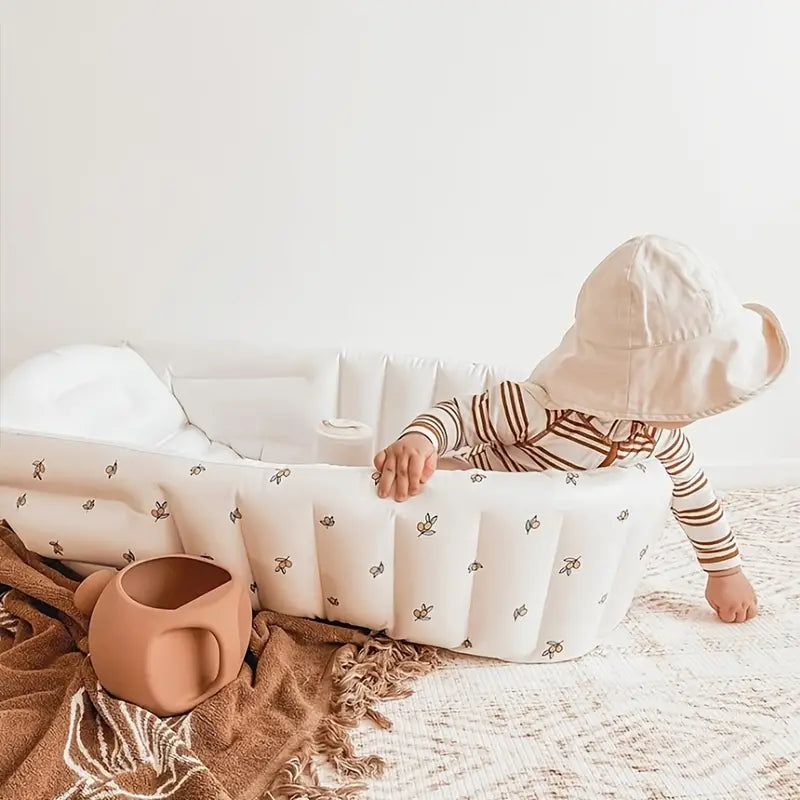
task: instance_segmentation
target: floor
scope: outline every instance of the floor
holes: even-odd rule
[[[363,800],[506,800],[602,800],[702,800],[799,800],[800,791],[800,586],[796,566],[800,561],[800,488],[731,492],[725,500],[760,601],[760,617],[741,626],[719,623],[704,601],[704,579],[678,526],[670,525],[626,621],[595,652],[573,663],[528,666],[505,664],[460,656],[416,685],[415,696],[382,708],[395,724],[391,734],[362,726],[354,737],[359,749],[383,754],[389,762],[388,775],[365,792]]]

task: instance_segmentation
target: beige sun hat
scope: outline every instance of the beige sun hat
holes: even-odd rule
[[[742,306],[715,266],[684,244],[649,234],[632,239],[619,246],[594,269],[579,292],[574,323],[558,347],[537,366],[529,380],[540,388],[541,401],[548,407],[574,410],[602,418],[651,422],[688,422],[725,411],[750,399],[771,384],[785,368],[789,353],[788,342],[775,315],[768,308],[753,304]]]

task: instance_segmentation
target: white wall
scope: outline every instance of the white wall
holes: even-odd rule
[[[639,231],[663,232],[704,248],[725,266],[742,296],[774,306],[792,339],[797,329],[797,243],[800,239],[800,110],[798,103],[800,5],[792,0],[568,2],[485,0],[219,2],[118,0],[0,0],[0,170],[0,366],[6,369],[37,350],[66,342],[195,336],[378,348],[533,365],[569,325],[576,290],[590,268],[616,244]],[[695,438],[707,460],[794,469],[800,435],[794,422],[800,367],[795,365],[774,391],[750,406],[699,426]]]

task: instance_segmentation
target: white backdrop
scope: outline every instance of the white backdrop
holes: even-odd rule
[[[621,240],[645,230],[671,235],[701,247],[722,263],[742,296],[774,306],[792,339],[797,329],[797,243],[800,238],[800,111],[798,97],[800,5],[792,0],[627,0],[615,2],[472,0],[308,1],[0,0],[0,366],[4,371],[35,351],[68,342],[193,336],[384,349],[532,366],[557,340],[570,321],[576,292],[589,269]],[[698,426],[694,439],[708,462],[725,466],[733,482],[799,477],[800,432],[794,423],[800,368],[795,364],[774,391],[750,406]]]

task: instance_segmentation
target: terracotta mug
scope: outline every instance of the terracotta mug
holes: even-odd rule
[[[252,612],[247,588],[227,570],[202,558],[185,555],[174,555],[135,562],[119,572],[103,570],[92,574],[81,583],[75,594],[75,605],[91,617],[88,636],[91,661],[100,684],[112,695],[147,709],[160,716],[172,716],[187,712],[220,690],[237,677],[247,649],[252,621]]]

